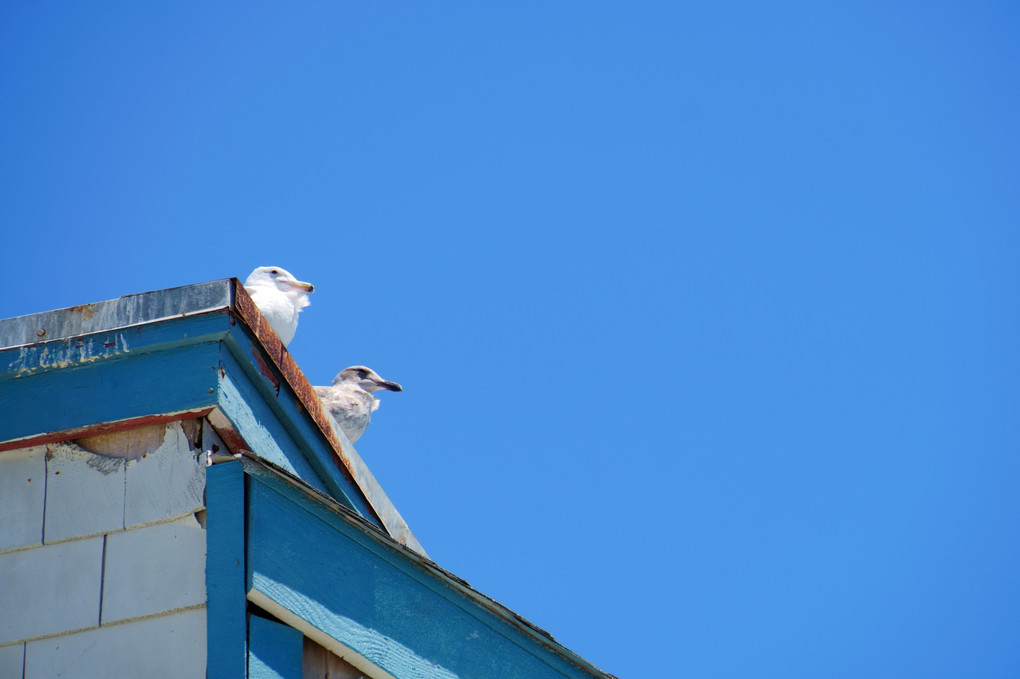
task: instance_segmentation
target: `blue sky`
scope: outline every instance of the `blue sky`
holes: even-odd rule
[[[1020,669],[1020,435],[1018,293],[1020,286],[1020,15],[1010,3],[513,3],[172,3],[5,3],[0,8],[0,221],[7,286],[0,296],[0,316],[7,317],[247,273],[257,265],[280,265],[318,286],[290,349],[311,382],[324,385],[345,365],[366,364],[406,388],[385,401],[358,449],[433,558],[605,670],[623,677],[1014,677]]]

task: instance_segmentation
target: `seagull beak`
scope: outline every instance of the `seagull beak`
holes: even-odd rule
[[[402,389],[401,385],[395,382],[385,381],[379,381],[377,383],[381,389],[384,389],[401,393]]]
[[[294,280],[286,280],[284,282],[294,288],[305,292],[310,293],[314,292],[314,285],[306,282]]]

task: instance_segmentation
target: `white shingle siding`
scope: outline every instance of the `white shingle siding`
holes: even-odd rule
[[[206,598],[205,583],[205,532],[192,516],[178,521],[158,524],[109,535],[107,539],[103,597],[102,620],[104,624],[203,604]]]
[[[106,533],[123,528],[124,506],[125,460],[92,454],[72,443],[56,443],[48,446],[46,486],[47,492],[45,513],[44,540],[48,543],[73,538]]]
[[[206,464],[204,455],[201,451],[193,452],[187,437],[180,423],[175,422],[167,426],[163,443],[155,450],[139,458],[126,461],[126,499],[124,518],[125,527],[189,515],[203,508]]]
[[[206,617],[204,608],[164,616],[108,626],[85,632],[28,642],[25,654],[25,679],[51,679],[55,677],[170,677],[183,679],[204,678],[206,673]]]
[[[75,676],[146,676],[203,677],[206,663],[205,574],[206,533],[194,515],[204,509],[205,455],[193,449],[181,423],[173,422],[154,432],[130,431],[82,441],[82,445],[101,447],[104,454],[95,454],[70,441],[0,453],[0,678]],[[147,440],[152,441],[141,453],[132,448]]]
[[[46,446],[37,446],[0,453],[0,551],[16,548],[42,544],[44,504],[46,479]]]
[[[104,537],[96,537],[0,554],[0,643],[94,627],[99,624],[99,611]]]
[[[5,646],[0,646],[0,677],[10,677],[16,679],[21,679],[23,672],[23,662],[25,650],[25,645],[20,643],[15,645]]]

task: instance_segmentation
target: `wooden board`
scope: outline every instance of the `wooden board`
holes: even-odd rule
[[[158,446],[135,459],[128,459],[125,466],[126,483],[124,524],[126,528],[136,525],[150,523],[189,515],[202,509],[204,502],[206,459],[201,450],[193,450],[182,422],[174,422],[163,426],[163,435]]]
[[[0,552],[7,549],[42,544],[46,474],[46,446],[36,446],[0,453]]]
[[[104,537],[96,537],[0,554],[0,624],[0,643],[10,642],[94,627],[99,623]]]
[[[302,667],[303,635],[297,630],[281,623],[254,615],[249,615],[249,646],[248,679],[302,679]]]
[[[480,595],[473,594],[353,517],[273,480],[270,475],[250,475],[249,491],[248,598],[371,676],[414,677],[485,677],[493,679],[524,679],[605,676],[533,629],[515,622],[514,614],[495,605],[486,605]]]
[[[104,562],[101,625],[135,618],[163,614],[174,610],[200,606],[206,602],[205,577],[206,532],[192,516],[184,519],[135,528],[106,536],[106,553]]]
[[[172,677],[176,679],[203,679],[206,675],[206,659],[205,650],[206,620],[204,608],[104,627],[80,633],[31,641],[27,645],[25,659],[25,679],[52,679],[56,677]],[[243,671],[233,677],[244,677]]]
[[[232,461],[214,465],[208,468],[206,476],[206,529],[207,551],[205,570],[207,598],[208,634],[207,646],[209,679],[234,679],[245,676],[247,658],[245,580],[245,479],[240,461]]]
[[[100,534],[122,529],[124,525],[125,459],[94,455],[72,443],[49,444],[46,462],[47,474],[44,540],[48,543],[74,538]]]
[[[18,447],[17,442],[35,435],[72,430],[96,424],[215,406],[218,378],[219,341],[121,357],[115,360],[77,365],[11,380],[0,381],[0,409],[9,415],[0,419],[0,442],[14,442],[9,447]]]

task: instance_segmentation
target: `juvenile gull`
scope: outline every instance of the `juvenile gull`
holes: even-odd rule
[[[356,442],[370,423],[371,415],[379,406],[379,399],[372,393],[379,390],[402,391],[402,387],[397,383],[384,380],[372,370],[364,366],[353,366],[345,369],[336,376],[331,386],[318,386],[314,387],[324,406],[351,443]]]
[[[308,294],[314,292],[314,285],[300,281],[281,267],[258,267],[249,275],[244,284],[245,289],[277,335],[284,346],[288,345],[294,337],[298,322],[298,316],[302,309],[310,305]]]

